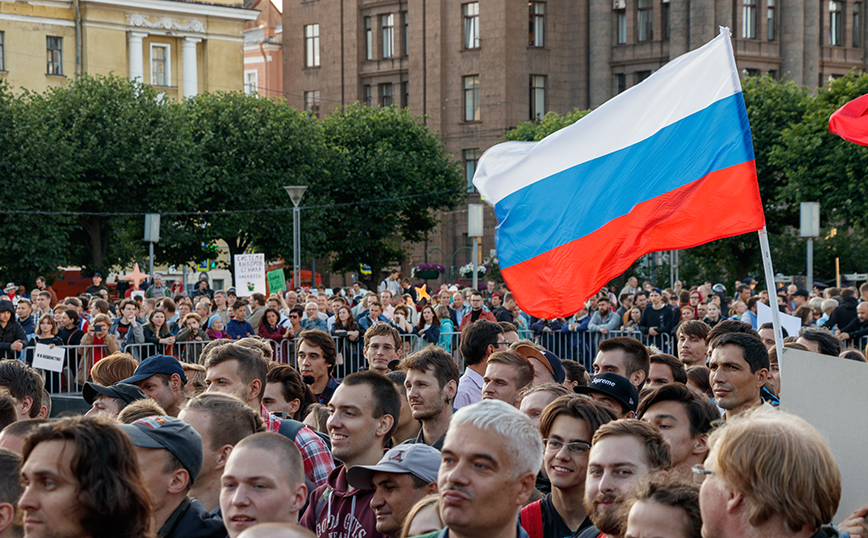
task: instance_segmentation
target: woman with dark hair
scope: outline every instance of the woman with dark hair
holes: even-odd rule
[[[360,336],[362,333],[356,325],[351,309],[346,305],[338,308],[334,322],[331,331],[331,335],[336,339],[336,343],[344,358],[352,364],[356,364],[361,360],[362,350],[364,341]]]
[[[77,313],[74,309],[66,309],[61,316],[61,323],[58,329],[57,336],[63,341],[63,345],[70,346],[79,346],[85,333],[78,328],[79,322],[79,317]]]
[[[276,309],[269,307],[264,312],[261,319],[261,323],[258,330],[258,334],[261,338],[278,342],[287,337],[288,331],[279,324],[280,319],[280,315]]]
[[[166,314],[164,310],[160,309],[154,309],[151,313],[147,323],[143,328],[143,334],[146,343],[151,344],[155,346],[156,354],[171,354],[171,346],[175,343],[175,339],[166,322]]]
[[[58,330],[57,324],[52,314],[43,314],[40,319],[35,332],[35,337],[27,343],[27,348],[35,348],[36,344],[40,344],[47,345],[51,348],[64,345],[64,341],[57,336]],[[46,389],[50,392],[54,392],[61,389],[61,374],[59,373],[44,371]],[[32,349],[27,352],[27,363],[31,365],[34,355],[34,350]]]
[[[427,342],[435,345],[439,343],[440,329],[440,321],[433,309],[429,304],[423,308],[420,314],[420,318],[417,327],[417,334]]]

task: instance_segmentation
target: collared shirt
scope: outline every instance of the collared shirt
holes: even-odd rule
[[[401,444],[426,444],[423,436],[424,430],[420,428],[420,430],[416,437],[413,439],[408,440]],[[446,433],[445,433],[431,445],[431,447],[437,449],[438,451],[442,450],[443,445],[445,440]]]
[[[459,385],[455,399],[454,406],[456,410],[468,405],[480,402],[482,398],[483,377],[471,368],[467,367],[464,374],[460,377]]]
[[[422,535],[418,538],[449,538],[449,532],[448,526],[442,530]],[[519,525],[517,525],[517,538],[529,538],[527,532]]]
[[[325,484],[329,473],[335,468],[334,460],[324,441],[313,431],[306,427],[299,430],[294,440],[303,457],[303,463],[306,477],[318,486]],[[261,415],[269,433],[279,433],[280,426],[282,419],[272,414],[261,404]]]
[[[334,378],[335,377],[330,376],[327,384],[322,393],[314,396],[318,397],[319,404],[320,403],[327,406],[336,389],[338,388],[339,384]]]

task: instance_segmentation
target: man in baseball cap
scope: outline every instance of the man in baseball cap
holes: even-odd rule
[[[186,382],[186,376],[180,362],[173,357],[165,355],[156,355],[146,359],[140,363],[132,376],[122,381],[122,383],[134,384],[140,388],[146,396],[155,399],[169,416],[177,417],[185,400],[183,389]]]
[[[369,504],[376,515],[376,531],[391,537],[399,536],[405,517],[413,506],[421,499],[429,494],[438,492],[437,479],[441,458],[441,451],[422,443],[417,444],[403,444],[388,451],[376,465],[357,465],[347,470],[347,481],[354,488],[376,490]]]
[[[534,371],[534,379],[531,386],[552,382],[562,384],[565,380],[565,373],[560,359],[554,354],[546,350],[541,350],[531,345],[525,344],[517,344],[513,350],[531,361]]]
[[[131,438],[142,473],[154,504],[157,534],[161,538],[224,538],[227,534],[220,518],[212,518],[202,502],[187,496],[203,465],[203,448],[201,436],[187,423],[177,418],[165,416],[150,416],[136,421],[131,424],[118,426]]]
[[[593,399],[609,407],[622,418],[634,418],[637,410],[639,399],[638,392],[634,385],[626,378],[617,374],[606,372],[593,376],[588,386],[574,386],[574,392],[581,394],[588,394]]]
[[[108,387],[102,386],[95,383],[87,382],[82,393],[83,398],[92,408],[85,415],[94,415],[101,414],[116,418],[123,409],[129,404],[135,401],[147,398],[140,388],[134,385],[121,382],[116,383]]]

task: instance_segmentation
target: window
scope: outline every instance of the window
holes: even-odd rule
[[[387,83],[383,84],[380,84],[380,104],[383,108],[394,104],[394,85],[391,83]]]
[[[767,0],[767,39],[772,42],[775,38],[776,32],[776,25],[775,0]]]
[[[775,80],[779,79],[778,78],[778,74],[777,70],[769,70],[768,73],[769,77]]]
[[[365,37],[365,60],[373,60],[373,43],[372,24],[371,17],[364,17]]]
[[[759,69],[751,68],[745,68],[742,73],[744,77],[759,77],[760,75],[760,71]]]
[[[472,182],[472,181],[481,153],[479,148],[463,149],[464,159],[465,176],[467,188],[467,192],[475,192],[475,187]]]
[[[543,118],[545,114],[545,98],[546,76],[538,75],[530,75],[530,118],[533,120],[538,120]]]
[[[404,49],[404,55],[409,57],[409,21],[408,12],[403,12],[402,16],[404,31],[403,39]]]
[[[249,95],[253,95],[257,94],[258,90],[258,71],[254,70],[244,71],[244,90],[245,94]]]
[[[642,82],[646,79],[650,77],[652,71],[648,70],[644,70],[646,71],[637,71],[635,74],[636,80],[636,84],[638,84]]]
[[[170,57],[170,46],[166,44],[151,44],[150,48],[151,56],[151,82],[152,86],[167,87],[171,86]]]
[[[5,32],[0,31],[0,71],[6,71],[5,54]]]
[[[480,121],[480,105],[479,76],[477,75],[463,77],[464,95],[464,103],[465,113],[464,118],[466,122],[476,121]]]
[[[619,94],[627,90],[626,83],[627,78],[625,74],[616,74],[617,93]]]
[[[305,67],[316,67],[320,66],[320,52],[319,47],[320,43],[319,36],[319,24],[312,24],[304,26],[305,40]]]
[[[401,82],[401,93],[402,91],[401,100],[402,98],[401,105],[403,107],[409,107],[409,82]]]
[[[670,39],[670,4],[667,0],[667,2],[662,3],[662,13],[663,39]]]
[[[382,58],[390,58],[394,56],[394,14],[381,15],[382,39]]]
[[[627,38],[626,9],[620,9],[616,11],[617,23],[617,44],[624,44],[627,42]]]
[[[47,75],[63,75],[63,37],[47,36],[46,40],[47,46]]]
[[[479,2],[473,2],[462,5],[464,24],[464,39],[465,49],[474,49],[480,47],[479,16]]]
[[[756,38],[756,0],[743,0],[742,19],[742,38],[747,39],[752,39]]]
[[[367,107],[372,105],[372,90],[371,85],[364,85],[363,89],[364,93],[364,103]]]
[[[653,26],[652,21],[653,15],[652,0],[638,0],[638,41],[641,42],[653,39]]]
[[[545,13],[546,2],[529,2],[529,47],[544,47]]]
[[[829,2],[830,20],[830,44],[836,46],[842,45],[842,27],[843,3],[833,0]]]
[[[307,112],[312,116],[319,117],[320,111],[320,91],[308,91],[304,92],[305,110]]]
[[[860,47],[861,45],[860,35],[862,31],[861,28],[861,2],[857,2],[853,4],[853,7],[852,46],[856,48]],[[2,58],[0,58],[0,62],[2,62]],[[1,36],[0,40],[2,40]]]

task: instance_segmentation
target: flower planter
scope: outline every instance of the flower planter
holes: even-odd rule
[[[421,279],[425,280],[432,279],[436,279],[440,277],[440,272],[435,270],[423,270],[416,272],[416,276]]]

